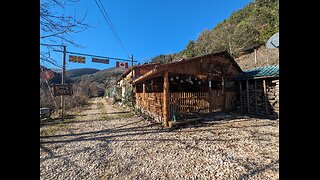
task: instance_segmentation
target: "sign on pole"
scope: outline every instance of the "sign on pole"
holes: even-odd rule
[[[79,56],[75,56],[69,55],[69,62],[81,63],[85,63],[85,57]]]
[[[96,58],[92,58],[92,62],[102,63],[109,64],[109,59],[102,59]]]
[[[53,92],[54,96],[69,95],[73,94],[72,87],[72,85],[70,84],[56,84],[51,88],[53,88]]]

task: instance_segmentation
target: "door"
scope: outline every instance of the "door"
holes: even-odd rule
[[[221,111],[223,110],[225,97],[223,82],[222,77],[218,77],[220,78],[211,78],[211,80],[208,80],[208,88],[210,103],[210,111],[213,112]]]

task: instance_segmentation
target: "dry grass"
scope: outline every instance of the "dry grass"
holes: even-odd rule
[[[236,61],[242,69],[243,70],[247,70],[252,69],[258,67],[266,66],[270,65],[279,64],[279,49],[266,49],[266,47],[262,46],[257,51],[257,64],[255,64],[254,58],[254,53],[255,52],[244,55],[243,55],[238,58],[235,59]]]

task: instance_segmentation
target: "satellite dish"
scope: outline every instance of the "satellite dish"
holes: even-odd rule
[[[275,48],[279,48],[279,32],[276,33],[270,37],[266,43],[266,47],[270,49]]]

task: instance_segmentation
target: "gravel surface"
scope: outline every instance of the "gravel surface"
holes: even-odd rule
[[[83,109],[81,113],[75,112],[73,118],[62,121],[49,121],[41,125],[40,131],[41,135],[40,158],[40,179],[229,179],[279,179],[279,121],[275,120],[228,116],[222,120],[212,120],[203,122],[196,126],[187,126],[177,129],[163,129],[156,124],[144,120],[140,117],[134,116],[128,110],[110,105],[103,99],[95,98],[91,105]]]

